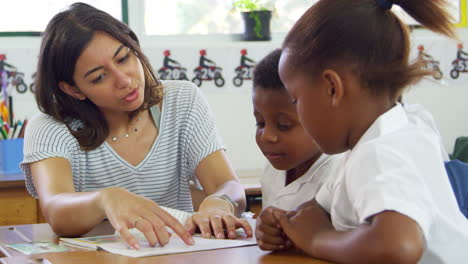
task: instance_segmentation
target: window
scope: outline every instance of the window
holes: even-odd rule
[[[43,0],[39,1],[35,0],[15,0],[1,6],[2,13],[0,17],[0,35],[39,35],[39,33],[44,31],[46,26],[53,16],[59,12],[67,8],[77,0]],[[104,10],[118,19],[126,22],[127,0],[81,0],[81,2],[87,3],[97,8]],[[28,19],[33,17],[35,19]]]
[[[147,35],[171,35],[194,34],[211,34],[240,32],[241,28],[240,19],[236,17],[237,13],[230,13],[231,4],[231,0],[206,0],[202,1],[196,0],[145,0],[145,31]]]
[[[206,0],[202,1],[194,0],[145,0],[145,31],[147,35],[173,35],[196,34],[224,34],[241,33],[243,30],[243,24],[240,13],[236,11],[232,11],[232,0]],[[271,27],[272,32],[287,32],[295,22],[316,0],[279,0],[274,2],[276,9],[273,15]]]
[[[206,0],[202,1],[196,0],[145,0],[144,28],[147,35],[163,35],[208,34],[224,34],[241,33],[243,30],[243,23],[241,19],[241,15],[236,11],[231,11],[233,0]],[[319,0],[273,0],[275,11],[271,23],[271,31],[275,33],[288,31],[306,10]],[[460,2],[465,0],[447,0],[451,3],[450,12],[459,23],[462,18],[460,10],[462,10]],[[413,25],[418,24],[397,6],[394,6],[392,10],[407,23]]]

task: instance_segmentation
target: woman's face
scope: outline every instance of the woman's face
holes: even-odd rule
[[[95,32],[93,38],[77,60],[73,77],[76,88],[83,95],[80,99],[87,98],[97,105],[103,113],[113,113],[130,112],[139,108],[144,103],[144,94],[145,86],[144,71],[141,63],[133,51],[106,33],[100,32]]]

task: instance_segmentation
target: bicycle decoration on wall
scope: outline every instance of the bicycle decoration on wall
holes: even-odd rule
[[[26,93],[28,88],[24,80],[24,73],[18,71],[16,66],[6,62],[6,54],[0,54],[0,86],[3,96],[6,96],[9,86],[14,87],[18,93]]]
[[[222,68],[217,66],[215,62],[211,60],[206,57],[207,53],[205,49],[199,51],[200,56],[199,61],[199,65],[194,70],[195,77],[192,80],[193,83],[199,87],[201,87],[203,81],[209,81],[214,80],[215,85],[218,87],[224,87],[225,81],[222,75]]]
[[[163,80],[188,80],[187,75],[186,73],[187,69],[181,66],[181,64],[177,61],[171,58],[170,59],[171,54],[170,50],[166,50],[162,53],[164,54],[163,65],[158,71],[159,77]]]
[[[466,63],[468,59],[468,53],[464,51],[463,50],[463,44],[459,43],[457,46],[457,55],[456,59],[452,61],[452,70],[450,71],[450,75],[453,79],[457,79],[459,77],[460,73],[464,73],[468,72],[467,65]]]
[[[235,68],[235,73],[236,75],[233,79],[233,84],[237,87],[243,86],[242,85],[244,80],[252,80],[253,76],[253,70],[255,65],[255,61],[254,60],[247,57],[247,49],[243,49],[239,52],[241,53],[240,64],[239,66]]]

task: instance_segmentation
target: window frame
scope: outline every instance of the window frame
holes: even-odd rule
[[[43,32],[39,31],[18,31],[14,32],[6,31],[1,32],[0,30],[0,37],[41,37]],[[128,24],[129,17],[128,12],[128,0],[121,0],[122,10],[122,21],[127,24]]]

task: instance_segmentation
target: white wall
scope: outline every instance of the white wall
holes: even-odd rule
[[[258,175],[265,164],[265,160],[255,143],[254,137],[255,127],[255,121],[252,114],[251,93],[251,81],[247,81],[241,88],[233,87],[234,68],[239,64],[239,50],[247,47],[250,57],[258,61],[271,50],[281,45],[282,36],[274,36],[274,40],[269,42],[246,42],[233,40],[231,36],[218,37],[185,38],[181,39],[149,38],[144,36],[141,22],[135,19],[143,6],[134,5],[130,7],[130,25],[139,35],[144,50],[156,70],[161,67],[163,55],[162,50],[170,49],[174,58],[180,61],[188,70],[189,78],[193,77],[192,71],[198,63],[198,50],[203,48],[207,50],[209,58],[215,60],[217,64],[223,67],[223,75],[226,81],[225,87],[217,88],[211,83],[203,83],[201,88],[210,104],[214,113],[221,134],[228,149],[228,154],[235,168],[242,177],[254,176]],[[440,60],[444,76],[442,81],[425,80],[410,90],[405,96],[406,101],[410,103],[419,103],[425,106],[433,115],[439,127],[447,151],[451,154],[455,139],[459,136],[468,135],[468,73],[462,74],[458,80],[454,81],[449,76],[452,61],[456,54],[456,42],[440,37],[425,30],[420,29],[413,32],[413,51],[416,52],[416,45],[424,44],[428,53]],[[31,84],[31,75],[35,69],[40,42],[39,37],[1,37],[0,42],[0,53],[7,53],[7,61],[12,63],[25,73],[27,83]],[[38,111],[32,94],[14,94],[15,102],[15,112],[17,118],[30,117]],[[468,29],[459,29],[459,35],[466,44],[468,50]],[[142,2],[137,0],[131,4]]]

